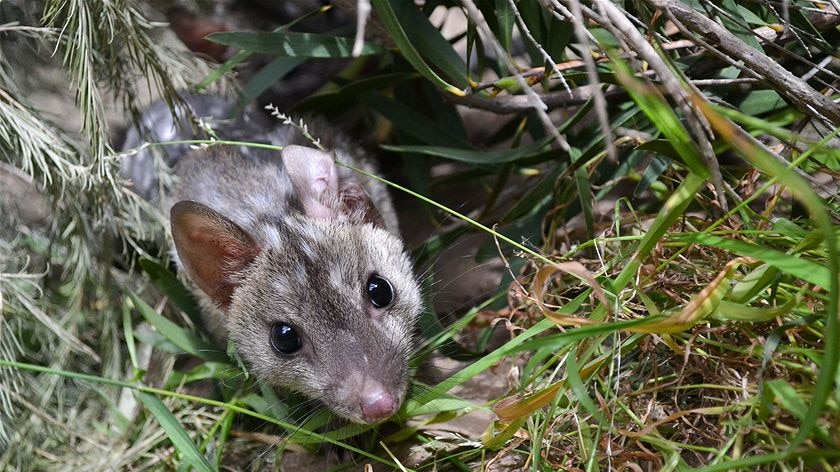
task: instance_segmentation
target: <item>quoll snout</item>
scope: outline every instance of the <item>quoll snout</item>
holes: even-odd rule
[[[362,385],[358,394],[362,419],[367,423],[377,423],[394,415],[397,411],[399,405],[392,394],[386,390],[386,388],[376,381],[368,380]]]
[[[375,423],[390,417],[396,413],[396,404],[394,401],[393,396],[386,392],[380,392],[375,398],[363,400],[362,409],[363,419],[369,423]]]
[[[347,416],[355,421],[370,424],[378,423],[391,417],[399,410],[404,394],[402,387],[389,387],[377,380],[360,372],[355,372],[345,379],[336,393],[339,401],[349,407]]]

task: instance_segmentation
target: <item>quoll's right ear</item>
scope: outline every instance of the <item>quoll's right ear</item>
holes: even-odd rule
[[[225,310],[229,307],[234,290],[240,285],[240,272],[251,264],[260,251],[253,238],[232,221],[210,208],[200,203],[192,201],[180,201],[173,206],[170,213],[172,233],[177,253],[190,279],[211,298],[214,303]]]
[[[336,210],[330,206],[338,197],[338,177],[333,155],[324,152],[317,149],[296,145],[286,145],[281,152],[281,157],[295,193],[300,200],[306,214],[313,217],[328,219],[335,216]]]
[[[317,149],[296,145],[287,145],[281,152],[284,165],[295,192],[304,207],[304,212],[311,217],[330,219],[344,218],[356,223],[370,223],[384,228],[384,221],[375,205],[361,185],[352,178],[346,178],[339,182],[335,161],[335,154],[327,153]]]

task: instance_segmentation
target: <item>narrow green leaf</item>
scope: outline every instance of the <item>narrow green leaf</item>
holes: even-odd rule
[[[424,300],[424,306],[430,307],[422,311],[417,324],[426,341],[416,350],[410,363],[411,367],[418,367],[432,351],[436,351],[452,359],[465,361],[474,360],[483,353],[470,351],[461,346],[455,339],[458,333],[473,320],[478,313],[492,304],[498,297],[492,297],[472,309],[457,321],[445,327],[442,323],[434,310],[430,295],[425,295]],[[431,293],[432,277],[427,277],[423,283],[423,293],[427,294]]]
[[[779,273],[778,269],[768,264],[763,264],[750,272],[734,285],[728,295],[728,299],[737,303],[744,303],[748,302],[768,287],[777,277]]]
[[[772,392],[783,408],[791,413],[798,419],[803,419],[806,415],[808,408],[800,393],[796,391],[792,385],[782,379],[773,379],[766,382],[764,386]]]
[[[177,278],[173,273],[155,261],[147,258],[141,258],[139,264],[142,269],[152,280],[157,288],[166,295],[173,304],[180,310],[185,313],[196,326],[202,326],[203,323],[200,314],[200,310],[196,301],[189,291]]]
[[[677,189],[665,203],[649,229],[640,242],[632,259],[628,262],[614,281],[615,290],[621,290],[631,281],[644,260],[658,243],[662,240],[666,232],[677,220],[681,216],[705,183],[706,179],[691,172]]]
[[[121,306],[122,314],[122,321],[123,333],[125,340],[127,349],[132,366],[135,370],[139,369],[139,364],[136,352],[136,346],[133,328],[131,324],[131,317],[129,304],[124,299]]]
[[[535,65],[542,65],[544,62],[544,58],[533,42],[544,46],[547,42],[548,25],[546,21],[547,11],[539,2],[528,2],[516,1],[516,6],[522,19],[521,23],[516,25],[521,31],[523,23],[524,24],[533,40],[528,39],[522,41],[529,56],[531,63]],[[492,18],[492,12],[483,11],[486,18]],[[506,66],[501,69],[506,71]]]
[[[633,194],[634,197],[640,197],[645,191],[649,189],[657,182],[659,177],[669,166],[669,161],[665,158],[661,156],[654,156],[644,173],[636,188],[634,189]]]
[[[757,90],[748,94],[747,96],[739,105],[737,113],[743,114],[744,116],[755,117],[774,111],[775,111],[788,105],[775,90]],[[755,120],[755,122],[766,126],[767,121],[761,120]],[[784,130],[788,133],[790,131]]]
[[[566,366],[567,382],[578,401],[585,411],[599,422],[603,427],[608,423],[602,411],[596,405],[589,394],[582,378],[581,377],[575,350],[573,349],[566,355]]]
[[[651,315],[644,317],[622,321],[607,322],[570,329],[562,333],[545,336],[531,340],[517,347],[513,352],[524,352],[546,348],[559,349],[582,340],[609,334],[624,330],[630,330],[644,326],[648,324],[657,323],[668,318],[662,315]],[[589,290],[583,293],[589,294]]]
[[[437,86],[455,95],[463,96],[464,92],[456,86],[449,83],[443,79],[429,67],[414,47],[412,43],[407,36],[394,11],[389,0],[372,0],[372,4],[375,10],[405,59],[421,74]]]
[[[196,86],[196,90],[201,91],[206,89],[211,84],[215,82],[231,71],[238,65],[245,61],[249,57],[253,54],[251,51],[239,50],[233,57],[217,68],[212,71]]]
[[[220,362],[228,362],[227,356],[214,346],[201,340],[199,337],[160,315],[151,307],[133,293],[129,292],[128,294],[135,307],[137,307],[143,317],[170,341],[185,352],[206,360]]]
[[[737,321],[760,322],[774,319],[778,317],[788,315],[796,305],[798,301],[796,297],[792,297],[788,302],[781,306],[773,308],[759,308],[746,305],[725,300],[720,301],[713,316],[718,319]]]
[[[835,234],[836,227],[828,213],[824,202],[807,181],[779,161],[762,147],[755,144],[744,131],[725,118],[702,96],[694,94],[694,105],[700,108],[718,135],[727,142],[747,160],[763,172],[772,176],[789,189],[791,193],[808,211],[818,230],[824,234],[828,255],[828,267],[823,268],[822,274],[828,273],[828,283],[823,285],[828,292],[828,302],[825,316],[823,365],[814,389],[813,399],[796,435],[789,447],[791,451],[803,444],[815,430],[819,431],[818,424],[829,397],[835,386],[835,377],[840,361],[840,321],[837,316],[840,311],[840,268],[840,250]]]
[[[353,39],[349,38],[310,33],[280,32],[224,32],[210,34],[207,39],[222,44],[238,48],[246,51],[290,57],[323,58],[337,58],[352,57]],[[366,42],[362,49],[361,55],[368,55],[377,54],[383,51],[381,47]]]
[[[737,5],[736,7],[739,15],[751,26],[766,26],[767,22],[751,11],[747,8],[741,5]]]
[[[435,414],[446,411],[453,411],[466,409],[471,410],[485,409],[472,401],[466,400],[446,394],[442,394],[442,396],[429,401],[424,405],[413,410],[411,416],[417,416],[429,414]]]
[[[683,162],[681,157],[672,144],[666,139],[654,139],[641,143],[635,148],[653,152],[680,162]]]
[[[611,55],[615,65],[618,79],[628,92],[633,100],[648,117],[658,130],[662,132],[691,171],[701,177],[707,178],[710,173],[691,135],[685,128],[671,106],[662,96],[656,88],[635,78],[621,58]]]
[[[160,399],[153,395],[141,392],[137,392],[137,397],[156,418],[184,462],[201,472],[214,472],[214,468],[210,464],[197,448],[177,419],[164,404]]]
[[[574,27],[572,22],[567,20],[561,20],[552,16],[550,19],[548,29],[548,39],[544,46],[547,51],[555,62],[559,62],[562,58],[562,54],[572,39],[574,31]],[[551,64],[546,64],[547,70],[551,68]]]
[[[296,110],[310,111],[327,115],[329,110],[347,110],[347,103],[353,103],[366,92],[391,88],[406,81],[419,79],[420,75],[414,72],[408,73],[400,72],[383,74],[356,80],[341,87],[337,90],[332,90],[311,96],[301,101],[295,106]]]
[[[307,58],[299,57],[291,57],[279,56],[266,65],[246,83],[242,90],[242,97],[240,103],[247,104],[255,100],[258,96],[271,87],[276,84],[299,65],[304,62]]]
[[[160,396],[168,396],[215,407],[250,416],[266,424],[273,424],[289,432],[298,433],[310,442],[326,442],[353,452],[390,467],[395,467],[393,463],[364,450],[336,439],[338,431],[347,431],[351,427],[346,427],[327,434],[322,434],[309,430],[305,430],[302,426],[289,423],[242,407],[234,403],[228,403],[181,393],[140,385],[134,383],[75,372],[51,368],[43,366],[0,359],[0,368],[7,367],[69,378],[89,382],[130,389]],[[360,430],[371,429],[366,425],[353,425],[356,429],[356,435]],[[346,433],[344,437],[352,435]]]
[[[720,472],[738,470],[765,470],[761,465],[767,464],[773,467],[788,461],[800,458],[812,461],[824,460],[829,461],[833,461],[840,457],[840,450],[831,448],[823,449],[809,449],[811,448],[796,451],[772,453],[745,457],[737,459],[725,458],[726,460],[716,464],[692,469],[695,472]]]
[[[490,435],[483,440],[484,447],[491,450],[497,450],[501,449],[507,445],[509,440],[512,439],[529,418],[527,417],[523,417],[516,420],[507,425],[503,431]]]
[[[531,145],[503,151],[481,151],[437,146],[415,145],[405,145],[401,146],[383,145],[382,148],[391,151],[403,153],[414,153],[445,158],[457,161],[475,164],[496,164],[515,161],[536,156],[545,152],[560,152],[558,151],[547,151],[546,146],[553,138],[547,137]]]
[[[168,379],[167,387],[172,388],[176,388],[183,383],[189,383],[201,380],[212,380],[223,381],[231,378],[241,371],[233,367],[228,363],[211,362],[210,361],[199,364],[188,372],[173,371]]]
[[[234,69],[237,65],[241,64],[251,56],[253,52],[244,50],[240,50],[230,59],[214,70],[195,87],[200,91],[205,89],[212,83],[216,81],[223,76]],[[322,14],[333,7],[330,5],[324,5],[308,13],[299,16],[288,23],[274,30],[274,32],[282,32],[287,30],[295,25],[312,17]]]
[[[515,16],[510,6],[509,0],[495,0],[495,11],[494,11],[496,20],[499,40],[505,51],[510,51],[513,28],[515,21]]]
[[[691,233],[687,234],[670,234],[669,239],[682,242],[701,244],[718,248],[763,261],[779,270],[811,283],[827,289],[831,284],[831,279],[829,268],[797,255],[790,255],[774,249],[749,243],[744,241],[724,238],[717,236],[698,233]]]
[[[574,175],[578,196],[585,223],[587,239],[594,239],[595,235],[594,214],[594,204],[589,177],[586,167],[582,166],[578,166],[575,170]],[[581,158],[581,150],[573,146],[570,150],[570,157],[573,165],[577,163]]]
[[[437,146],[469,149],[474,147],[470,142],[454,134],[442,127],[436,122],[412,108],[378,93],[370,92],[359,97],[364,103],[393,123],[397,128],[421,141]]]
[[[495,364],[515,350],[520,345],[529,339],[555,326],[553,322],[547,319],[544,319],[538,323],[507,343],[503,346],[479,359],[455,375],[441,382],[434,387],[437,391],[444,392],[448,392],[451,388],[464,382]],[[405,404],[404,410],[408,416],[413,416],[413,412],[432,399],[425,395],[420,395],[408,399]]]
[[[764,52],[755,34],[750,27],[748,23],[741,17],[742,9],[740,9],[734,0],[722,0],[716,5],[728,13],[718,15],[719,21],[732,33],[759,52]]]
[[[125,433],[133,427],[134,423],[134,418],[131,420],[124,415],[119,404],[115,403],[120,399],[114,397],[112,389],[108,389],[98,385],[92,385],[91,390],[107,405],[109,415],[107,420],[110,426],[115,428],[114,432]]]
[[[391,0],[391,5],[398,20],[408,38],[419,54],[444,73],[453,84],[463,89],[470,86],[466,76],[467,68],[462,58],[436,27],[431,24],[427,16],[418,9],[413,2]]]

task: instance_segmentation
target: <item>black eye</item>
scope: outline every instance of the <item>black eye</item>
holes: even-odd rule
[[[293,353],[300,349],[302,345],[300,338],[294,328],[288,324],[282,322],[274,325],[271,330],[270,339],[271,344],[274,350],[279,353],[288,355]]]
[[[374,307],[379,308],[383,308],[391,304],[394,298],[393,289],[390,283],[383,277],[376,275],[372,275],[368,280],[366,290],[369,297]]]

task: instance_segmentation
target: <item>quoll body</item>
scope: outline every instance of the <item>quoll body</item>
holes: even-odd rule
[[[413,325],[422,307],[419,286],[398,233],[396,216],[384,185],[336,164],[335,160],[370,171],[374,169],[361,151],[339,134],[319,124],[310,128],[332,153],[308,146],[295,128],[278,124],[276,128],[253,138],[284,146],[281,152],[217,146],[193,150],[173,160],[177,183],[172,194],[161,199],[170,212],[173,252],[202,307],[203,318],[208,328],[220,341],[231,340],[252,373],[273,386],[294,390],[320,401],[336,413],[355,422],[376,423],[396,414],[406,394]],[[128,163],[128,168],[138,169],[138,162]]]

